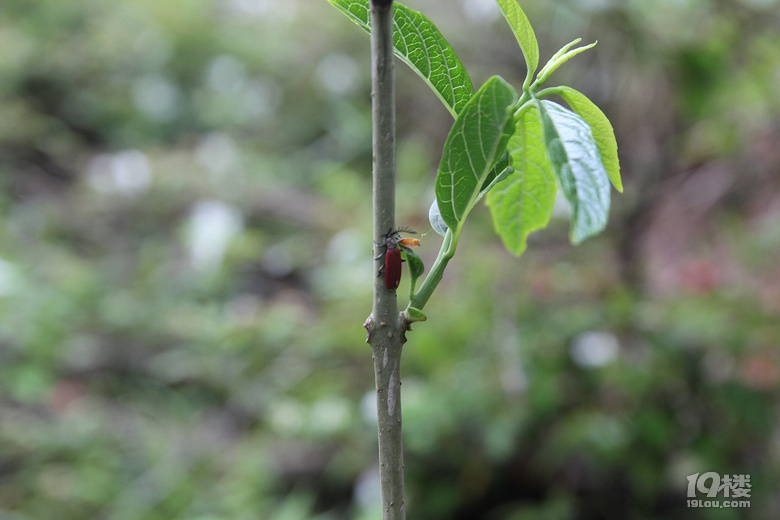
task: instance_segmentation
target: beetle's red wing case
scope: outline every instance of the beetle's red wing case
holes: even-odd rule
[[[385,257],[385,266],[384,271],[386,287],[391,290],[395,290],[399,286],[402,272],[402,261],[400,248],[394,247],[388,247]]]

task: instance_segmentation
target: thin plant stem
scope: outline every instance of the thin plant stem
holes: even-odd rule
[[[382,276],[375,278],[372,313],[365,325],[368,331],[368,341],[372,347],[377,397],[377,420],[383,520],[405,520],[403,446],[402,441],[400,360],[407,324],[399,313],[396,292],[386,287]],[[395,182],[396,172],[395,109],[392,0],[371,0],[372,105],[373,157],[373,230],[377,260],[375,266],[377,270],[381,267],[384,237],[395,225]]]

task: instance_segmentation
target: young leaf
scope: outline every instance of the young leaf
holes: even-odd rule
[[[426,321],[427,317],[421,310],[415,307],[409,306],[404,312],[406,319],[410,322]]]
[[[572,226],[570,234],[572,242],[576,244],[600,232],[606,225],[610,203],[610,183],[597,146],[589,125],[577,114],[555,103],[545,100],[536,102],[542,121],[547,152],[564,194],[572,208]]]
[[[406,248],[401,248],[401,252],[403,259],[407,261],[412,282],[411,281],[413,287],[417,280],[424,272],[424,263],[416,253],[410,249]]]
[[[506,81],[497,76],[493,76],[482,86],[465,106],[456,119],[446,140],[435,184],[435,192],[441,217],[450,229],[456,230],[459,224],[471,209],[487,176],[505,150],[506,145],[514,130],[514,122],[512,116],[512,107],[517,100],[517,93]]]
[[[517,122],[514,134],[508,143],[507,150],[511,156],[515,172],[496,185],[487,195],[487,203],[493,218],[494,227],[501,237],[508,250],[518,257],[524,252],[528,235],[532,232],[546,227],[551,216],[557,189],[557,183],[545,148],[542,124],[539,113],[534,107],[525,112],[521,120]]]
[[[545,65],[539,73],[536,80],[534,81],[534,85],[539,86],[543,84],[559,67],[578,54],[593,47],[598,43],[597,41],[587,45],[568,50],[569,48],[578,43],[581,39],[577,38],[559,50]]]
[[[563,86],[555,89],[555,92],[559,94],[573,110],[589,124],[599,150],[603,164],[613,185],[619,192],[623,192],[617,148],[617,144],[614,131],[607,117],[593,102],[580,92],[570,87]]]
[[[527,68],[529,81],[538,66],[539,58],[539,52],[538,43],[531,25],[527,17],[519,5],[516,0],[497,0],[503,15],[514,34],[524,56]]]
[[[393,7],[394,29],[393,41],[395,54],[415,71],[434,91],[455,118],[473,94],[473,87],[469,76],[458,56],[433,23],[424,15],[396,2]],[[330,0],[328,1],[366,31],[370,33],[370,0]]]

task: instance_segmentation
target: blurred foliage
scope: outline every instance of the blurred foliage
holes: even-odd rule
[[[260,0],[114,1],[5,0],[0,7],[0,519],[217,520],[378,519],[372,360],[360,326],[371,305],[368,39],[325,2]],[[486,212],[478,212],[427,311],[430,321],[416,325],[405,353],[404,402],[408,508],[412,517],[432,519],[773,518],[780,516],[778,397],[780,373],[780,152],[780,39],[777,0],[577,1],[524,3],[547,55],[575,34],[600,43],[559,75],[602,105],[616,127],[626,185],[605,235],[574,249],[567,244],[565,220],[533,238],[520,261],[501,250]],[[451,119],[426,87],[399,65],[399,215],[402,223],[425,233],[435,165]],[[496,72],[519,85],[524,63],[491,0],[420,0],[409,4],[430,14],[480,82]],[[686,508],[687,475],[702,471],[752,475],[751,510]],[[438,246],[434,232],[425,234],[421,254],[429,264]]]

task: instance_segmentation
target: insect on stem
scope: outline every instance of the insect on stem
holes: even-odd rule
[[[404,228],[388,231],[384,238],[385,256],[385,260],[384,264],[380,270],[380,274],[384,270],[385,286],[390,290],[394,290],[398,288],[401,278],[403,260],[401,254],[402,250],[420,246],[420,240],[415,238],[402,238],[399,233],[416,233],[415,231]]]

